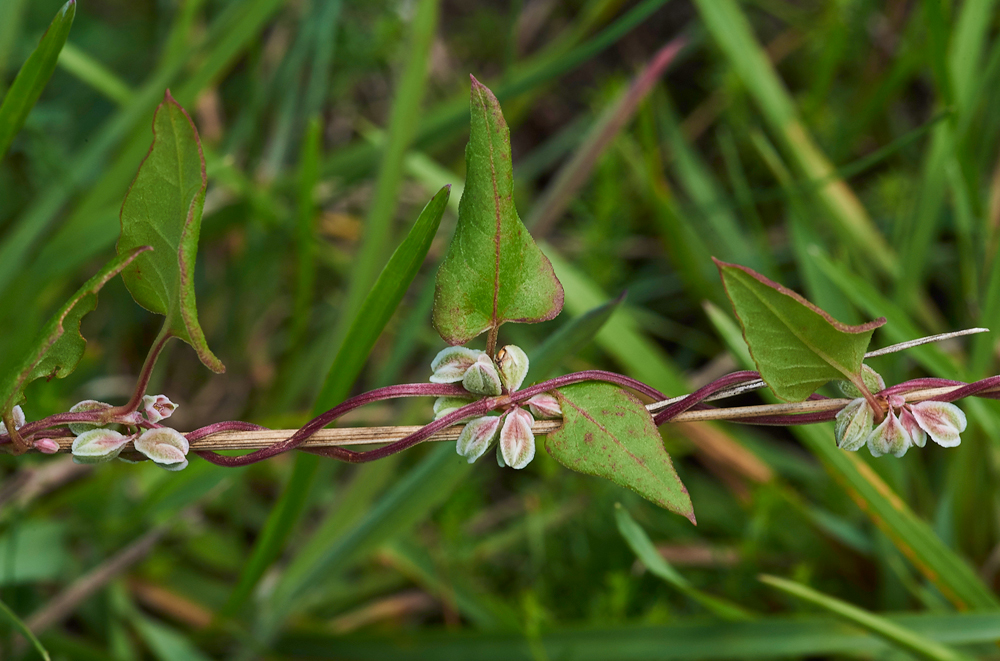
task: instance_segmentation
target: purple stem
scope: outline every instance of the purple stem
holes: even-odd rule
[[[208,451],[198,452],[198,455],[215,464],[225,466],[241,466],[248,465],[296,448],[318,431],[349,411],[374,402],[401,397],[422,396],[459,396],[468,394],[461,386],[448,384],[421,383],[390,386],[367,392],[349,399],[313,419],[287,439],[246,455],[236,456],[227,456]],[[475,402],[459,410],[464,411],[477,405],[492,404],[492,400],[487,399]],[[453,418],[456,423],[460,418],[453,413],[436,422]],[[344,450],[345,453],[359,454]]]
[[[896,395],[923,389],[966,385],[964,382],[938,378],[918,378],[891,386],[882,391],[880,394],[885,396]]]
[[[759,372],[751,371],[738,371],[724,376],[702,387],[681,400],[669,406],[656,414],[653,419],[657,426],[661,425],[694,406],[713,394],[728,387],[741,383],[754,381],[760,378]]]

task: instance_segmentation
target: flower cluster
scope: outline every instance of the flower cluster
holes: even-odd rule
[[[529,365],[527,354],[517,346],[507,345],[498,352],[494,361],[486,352],[459,347],[446,348],[436,356],[431,365],[433,373],[429,380],[434,383],[460,383],[471,394],[467,397],[439,397],[434,404],[435,420],[442,417],[481,397],[493,397],[518,391],[527,374]],[[499,465],[522,469],[534,458],[535,446],[532,428],[535,418],[561,418],[561,409],[555,397],[548,393],[542,393],[525,401],[529,411],[515,404],[498,414],[474,418],[466,423],[457,441],[456,451],[471,463],[483,455],[498,437],[497,458]]]
[[[954,404],[935,401],[925,401],[914,404],[906,403],[902,397],[894,395],[887,398],[888,410],[884,420],[873,429],[874,411],[863,397],[854,399],[836,415],[835,437],[839,448],[850,451],[856,451],[866,444],[873,456],[878,457],[888,453],[901,458],[911,446],[924,447],[927,436],[943,447],[954,447],[960,444],[960,433],[966,429],[967,422],[965,414]]]
[[[72,432],[77,435],[72,444],[72,452],[75,463],[103,463],[118,458],[127,442],[134,441],[134,449],[167,470],[180,471],[188,465],[187,455],[189,450],[189,442],[179,431],[165,427],[155,427],[135,434],[127,435],[103,425],[91,423],[73,423],[69,425]],[[153,425],[170,416],[178,406],[163,395],[144,396],[142,412],[145,416],[145,422]],[[85,400],[71,408],[71,412],[94,411],[110,408],[111,405],[93,400]],[[50,439],[44,439],[35,444],[42,453],[52,449],[42,441],[52,443]],[[137,412],[133,416],[137,425],[142,421],[142,415]]]

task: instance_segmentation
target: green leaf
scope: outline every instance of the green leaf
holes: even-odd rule
[[[830,380],[845,378],[860,387],[862,361],[874,330],[885,323],[885,317],[863,324],[854,326],[843,324],[796,293],[745,267],[714,260],[719,270],[728,295],[742,327],[744,337],[762,378],[779,398],[789,401],[802,401]]]
[[[635,492],[659,506],[688,518],[692,523],[696,522],[690,497],[675,470],[649,413],[635,396],[611,384],[589,382],[569,386],[555,391],[563,413],[564,425],[549,435],[546,447],[550,455],[571,470],[608,479]]]
[[[209,349],[197,317],[194,286],[194,269],[207,181],[203,156],[197,131],[189,116],[168,92],[153,117],[154,141],[127,194],[121,210],[121,235],[118,242],[118,253],[125,253],[140,245],[151,245],[155,251],[139,258],[124,271],[123,279],[136,302],[148,310],[166,317],[165,324],[170,335],[180,338],[194,348],[203,364],[216,373],[224,372],[225,368]]]
[[[69,0],[60,10],[52,21],[36,48],[23,65],[0,106],[0,159],[6,153],[14,137],[21,129],[55,69],[59,54],[65,43],[75,16],[76,0]]]
[[[719,598],[704,592],[695,587],[671,565],[667,561],[658,551],[646,532],[618,502],[615,506],[615,515],[618,531],[638,558],[650,572],[699,603],[712,613],[722,619],[736,621],[753,619],[757,616],[738,605],[725,599]]]
[[[774,576],[762,575],[758,578],[764,583],[805,601],[812,603],[865,629],[906,650],[912,652],[921,658],[933,661],[969,661],[971,658],[924,636],[916,631],[905,627],[843,601],[819,592],[801,584]]]
[[[112,260],[82,286],[70,299],[48,322],[30,350],[24,353],[24,358],[0,379],[0,412],[6,418],[14,407],[22,401],[24,390],[30,382],[40,378],[65,378],[76,368],[84,353],[86,341],[79,331],[82,317],[96,307],[98,291],[113,277],[123,270],[141,254],[149,250],[149,246],[138,246]]]
[[[534,242],[519,218],[513,202],[513,174],[508,129],[495,95],[472,77],[470,140],[466,150],[467,178],[459,209],[459,218],[455,234],[438,274],[432,323],[443,339],[451,345],[463,344],[487,330],[491,331],[489,349],[494,347],[498,326],[508,321],[531,323],[552,319],[562,310],[563,290],[548,260]]]
[[[439,226],[450,195],[450,186],[445,186],[434,195],[421,212],[407,236],[392,255],[361,306],[358,314],[348,330],[343,344],[331,366],[322,390],[314,408],[317,414],[337,404],[346,397],[362,369],[376,341],[397,308],[424,261]]]

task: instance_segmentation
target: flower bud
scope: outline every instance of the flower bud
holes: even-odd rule
[[[172,470],[180,470],[187,465],[186,456],[189,450],[189,444],[187,440],[182,434],[171,428],[159,428],[144,431],[134,443],[136,450],[163,467]]]
[[[502,458],[507,465],[515,469],[522,469],[533,459],[535,452],[534,436],[531,429],[533,422],[531,414],[520,408],[516,408],[507,415],[500,433],[500,447]]]
[[[877,457],[890,453],[897,457],[902,457],[913,443],[909,434],[891,408],[886,417],[869,435],[867,441],[868,448],[873,456]]]
[[[446,348],[439,352],[432,362],[431,367],[433,373],[429,380],[434,383],[456,383],[462,381],[466,372],[476,361],[481,355],[485,355],[485,352],[459,346]]]
[[[437,398],[434,403],[433,410],[435,415],[434,419],[437,420],[467,405],[473,401],[471,398],[446,396]]]
[[[35,440],[33,445],[36,450],[44,454],[54,454],[58,452],[60,448],[59,444],[52,439],[46,438]]]
[[[960,434],[966,429],[967,420],[963,411],[953,404],[944,402],[930,401],[925,401],[910,406],[914,418],[919,427],[926,431],[935,442],[944,447],[955,447],[961,443]]]
[[[74,462],[84,464],[102,463],[110,461],[118,456],[124,446],[132,437],[124,435],[114,430],[98,428],[80,434],[73,440],[72,451]]]
[[[534,417],[538,419],[554,419],[562,417],[561,407],[556,397],[550,393],[542,393],[529,398],[526,403]]]
[[[862,396],[851,402],[836,415],[835,434],[837,447],[843,450],[856,451],[864,445],[872,429],[873,419],[873,413],[867,402]]]
[[[524,351],[515,345],[506,345],[497,353],[496,362],[504,386],[511,392],[516,391],[522,384],[528,372],[529,366],[529,360]]]
[[[876,393],[885,389],[885,383],[883,378],[873,369],[867,365],[862,364],[861,374],[862,380],[871,393]],[[840,390],[848,397],[854,398],[861,397],[862,393],[854,384],[849,381],[839,381]]]
[[[21,406],[15,405],[10,413],[15,430],[19,429],[27,422]],[[7,434],[6,424],[1,421],[0,420],[0,434]]]
[[[462,379],[463,387],[470,393],[487,396],[496,396],[501,394],[501,383],[499,375],[493,361],[483,352],[465,373]]]
[[[174,403],[167,397],[163,394],[154,396],[145,395],[142,400],[143,406],[143,410],[148,420],[153,423],[157,423],[165,419],[169,418],[178,407],[178,405]]]
[[[485,453],[495,438],[502,418],[495,416],[485,416],[471,420],[463,429],[457,441],[456,448],[457,453],[467,459],[470,464]]]
[[[95,411],[112,408],[112,405],[94,400],[85,400],[76,404],[70,408],[70,413],[86,412]],[[79,435],[92,430],[104,428],[106,426],[89,423],[75,422],[68,425],[71,432],[75,435]]]

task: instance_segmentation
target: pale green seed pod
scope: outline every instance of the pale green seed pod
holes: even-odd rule
[[[471,420],[463,429],[457,441],[456,448],[457,453],[472,463],[484,454],[496,438],[500,423],[502,418],[497,416],[485,416]]]
[[[135,449],[162,467],[172,470],[180,470],[187,465],[186,456],[189,450],[189,444],[186,438],[176,430],[166,427],[162,428],[146,430],[134,441]]]
[[[856,451],[864,446],[872,429],[873,419],[873,413],[867,402],[862,396],[851,402],[836,415],[835,434],[837,448],[848,451]]]
[[[95,411],[112,408],[111,404],[106,403],[93,400],[85,400],[76,404],[70,408],[70,413],[86,412]],[[71,423],[67,426],[74,435],[79,435],[92,430],[106,428],[106,425],[99,425],[88,423],[76,422],[78,423]]]
[[[497,396],[501,394],[501,380],[493,361],[484,352],[465,373],[462,380],[463,387],[469,392],[477,395],[488,396]]]
[[[433,373],[429,380],[434,383],[454,383],[461,382],[468,368],[472,366],[480,356],[485,355],[483,351],[469,349],[465,347],[447,347],[439,352],[432,362],[431,367]]]
[[[496,362],[503,384],[511,392],[516,391],[522,384],[529,370],[529,361],[525,352],[515,345],[506,345],[497,353]]]
[[[123,447],[132,437],[124,435],[114,430],[98,428],[83,432],[74,439],[72,446],[72,452],[75,463],[90,464],[103,463],[115,459],[120,453]]]

